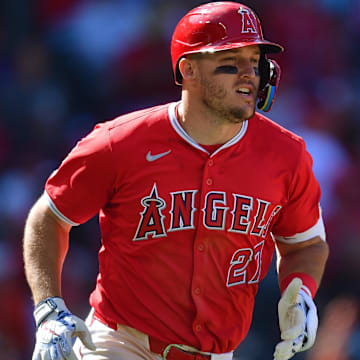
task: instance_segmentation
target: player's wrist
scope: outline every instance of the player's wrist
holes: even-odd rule
[[[314,298],[318,287],[316,280],[310,275],[305,273],[297,272],[288,275],[282,280],[280,284],[280,288],[281,294],[282,294],[290,283],[294,278],[299,278],[301,279],[303,284],[301,288],[306,294],[312,298]]]
[[[35,321],[37,327],[46,319],[52,314],[55,313],[59,313],[65,311],[69,312],[69,311],[66,306],[63,299],[59,297],[49,297],[39,302],[41,303],[37,304],[34,310],[33,314]]]

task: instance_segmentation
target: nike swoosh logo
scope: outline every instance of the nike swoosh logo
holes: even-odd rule
[[[163,157],[164,156],[168,155],[171,151],[172,150],[168,150],[168,151],[154,155],[151,154],[151,151],[149,151],[146,155],[146,160],[149,162],[151,162],[159,159]]]

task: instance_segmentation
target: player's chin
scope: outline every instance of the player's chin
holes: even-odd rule
[[[248,104],[233,108],[232,113],[234,121],[235,122],[240,122],[249,119],[254,116],[255,112],[255,104]]]
[[[245,112],[247,113],[247,119],[251,118],[253,115],[254,117],[255,111],[256,102],[257,101],[253,100],[244,105]]]

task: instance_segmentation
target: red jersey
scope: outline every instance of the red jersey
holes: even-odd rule
[[[97,125],[91,133],[79,142],[48,180],[45,189],[51,209],[62,219],[73,225],[84,223],[98,213],[102,236],[102,244],[99,254],[99,273],[96,287],[90,297],[90,303],[104,319],[130,326],[165,342],[191,345],[202,351],[222,353],[234,350],[245,337],[250,327],[255,297],[259,283],[267,273],[274,251],[274,240],[293,242],[303,241],[318,235],[324,237],[324,228],[319,209],[320,189],[312,171],[312,160],[302,139],[259,114],[244,122],[241,131],[233,138],[211,154],[188,136],[176,118],[176,102],[128,114]]]

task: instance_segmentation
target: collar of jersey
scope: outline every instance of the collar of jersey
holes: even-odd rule
[[[177,102],[170,104],[168,111],[170,122],[175,131],[187,142],[196,148],[208,154],[211,154],[188,135],[180,124],[178,119],[176,115],[176,108],[180,103],[181,101]],[[234,137],[220,147],[213,153],[210,155],[211,157],[215,155],[222,150],[229,147],[238,142],[242,139],[245,134],[247,130],[248,124],[248,120],[245,120],[241,129]]]

